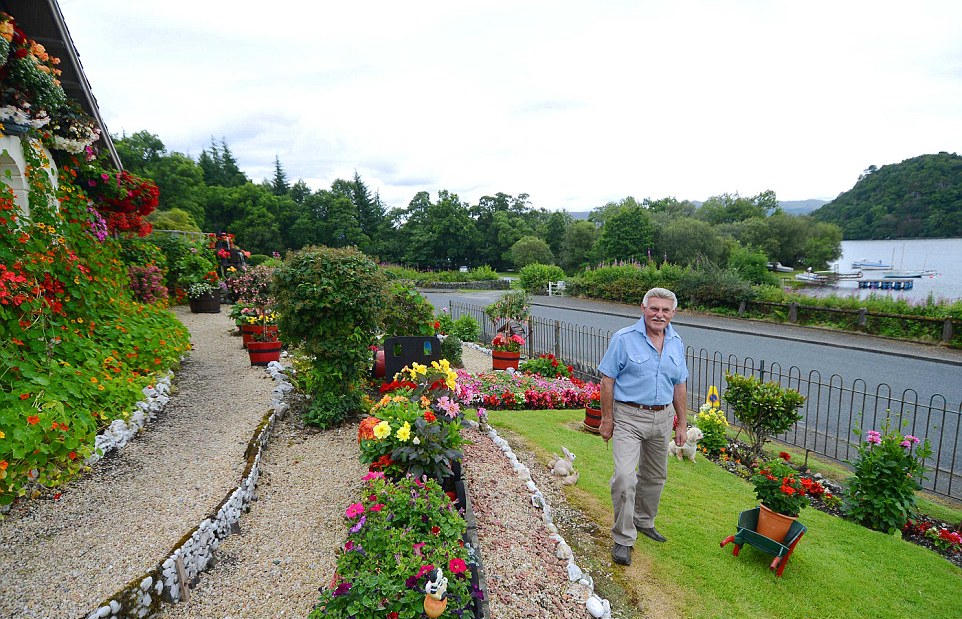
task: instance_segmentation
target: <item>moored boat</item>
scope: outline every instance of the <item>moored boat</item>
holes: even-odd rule
[[[864,259],[852,262],[851,268],[865,270],[888,270],[892,269],[892,264],[884,262],[880,260],[875,260]]]
[[[884,278],[895,279],[934,277],[938,274],[935,270],[930,270],[923,269],[921,270],[895,270],[886,272],[883,276]]]

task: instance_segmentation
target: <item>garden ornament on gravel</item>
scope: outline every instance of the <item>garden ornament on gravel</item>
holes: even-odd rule
[[[687,432],[687,440],[683,446],[678,446],[673,442],[669,442],[669,454],[675,456],[679,460],[688,459],[695,463],[697,449],[696,445],[704,436],[703,432],[696,426],[691,426]]]

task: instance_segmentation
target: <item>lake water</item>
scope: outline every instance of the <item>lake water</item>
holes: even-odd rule
[[[922,302],[931,294],[937,299],[957,300],[962,299],[962,238],[943,239],[877,240],[842,241],[842,255],[839,261],[829,266],[834,269],[836,265],[841,273],[859,270],[851,268],[851,262],[859,260],[882,261],[893,265],[895,270],[910,270],[933,269],[938,272],[938,276],[914,279],[914,288],[906,291],[858,289],[855,281],[843,281],[836,287],[809,290],[819,296],[831,294],[858,296],[863,298],[871,294],[890,296],[894,298],[901,297],[916,303]],[[863,271],[863,278],[881,278],[883,271]]]

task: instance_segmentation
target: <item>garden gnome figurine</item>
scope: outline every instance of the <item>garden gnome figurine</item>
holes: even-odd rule
[[[447,605],[446,589],[448,580],[443,575],[441,568],[436,568],[428,573],[428,580],[425,586],[425,590],[426,594],[424,602],[424,609],[425,613],[429,618],[434,619],[441,615],[444,611]]]

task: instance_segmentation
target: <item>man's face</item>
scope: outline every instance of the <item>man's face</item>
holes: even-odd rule
[[[673,317],[675,310],[671,308],[673,304],[670,299],[666,299],[655,297],[650,297],[647,305],[644,310],[644,318],[647,332],[663,333]]]

